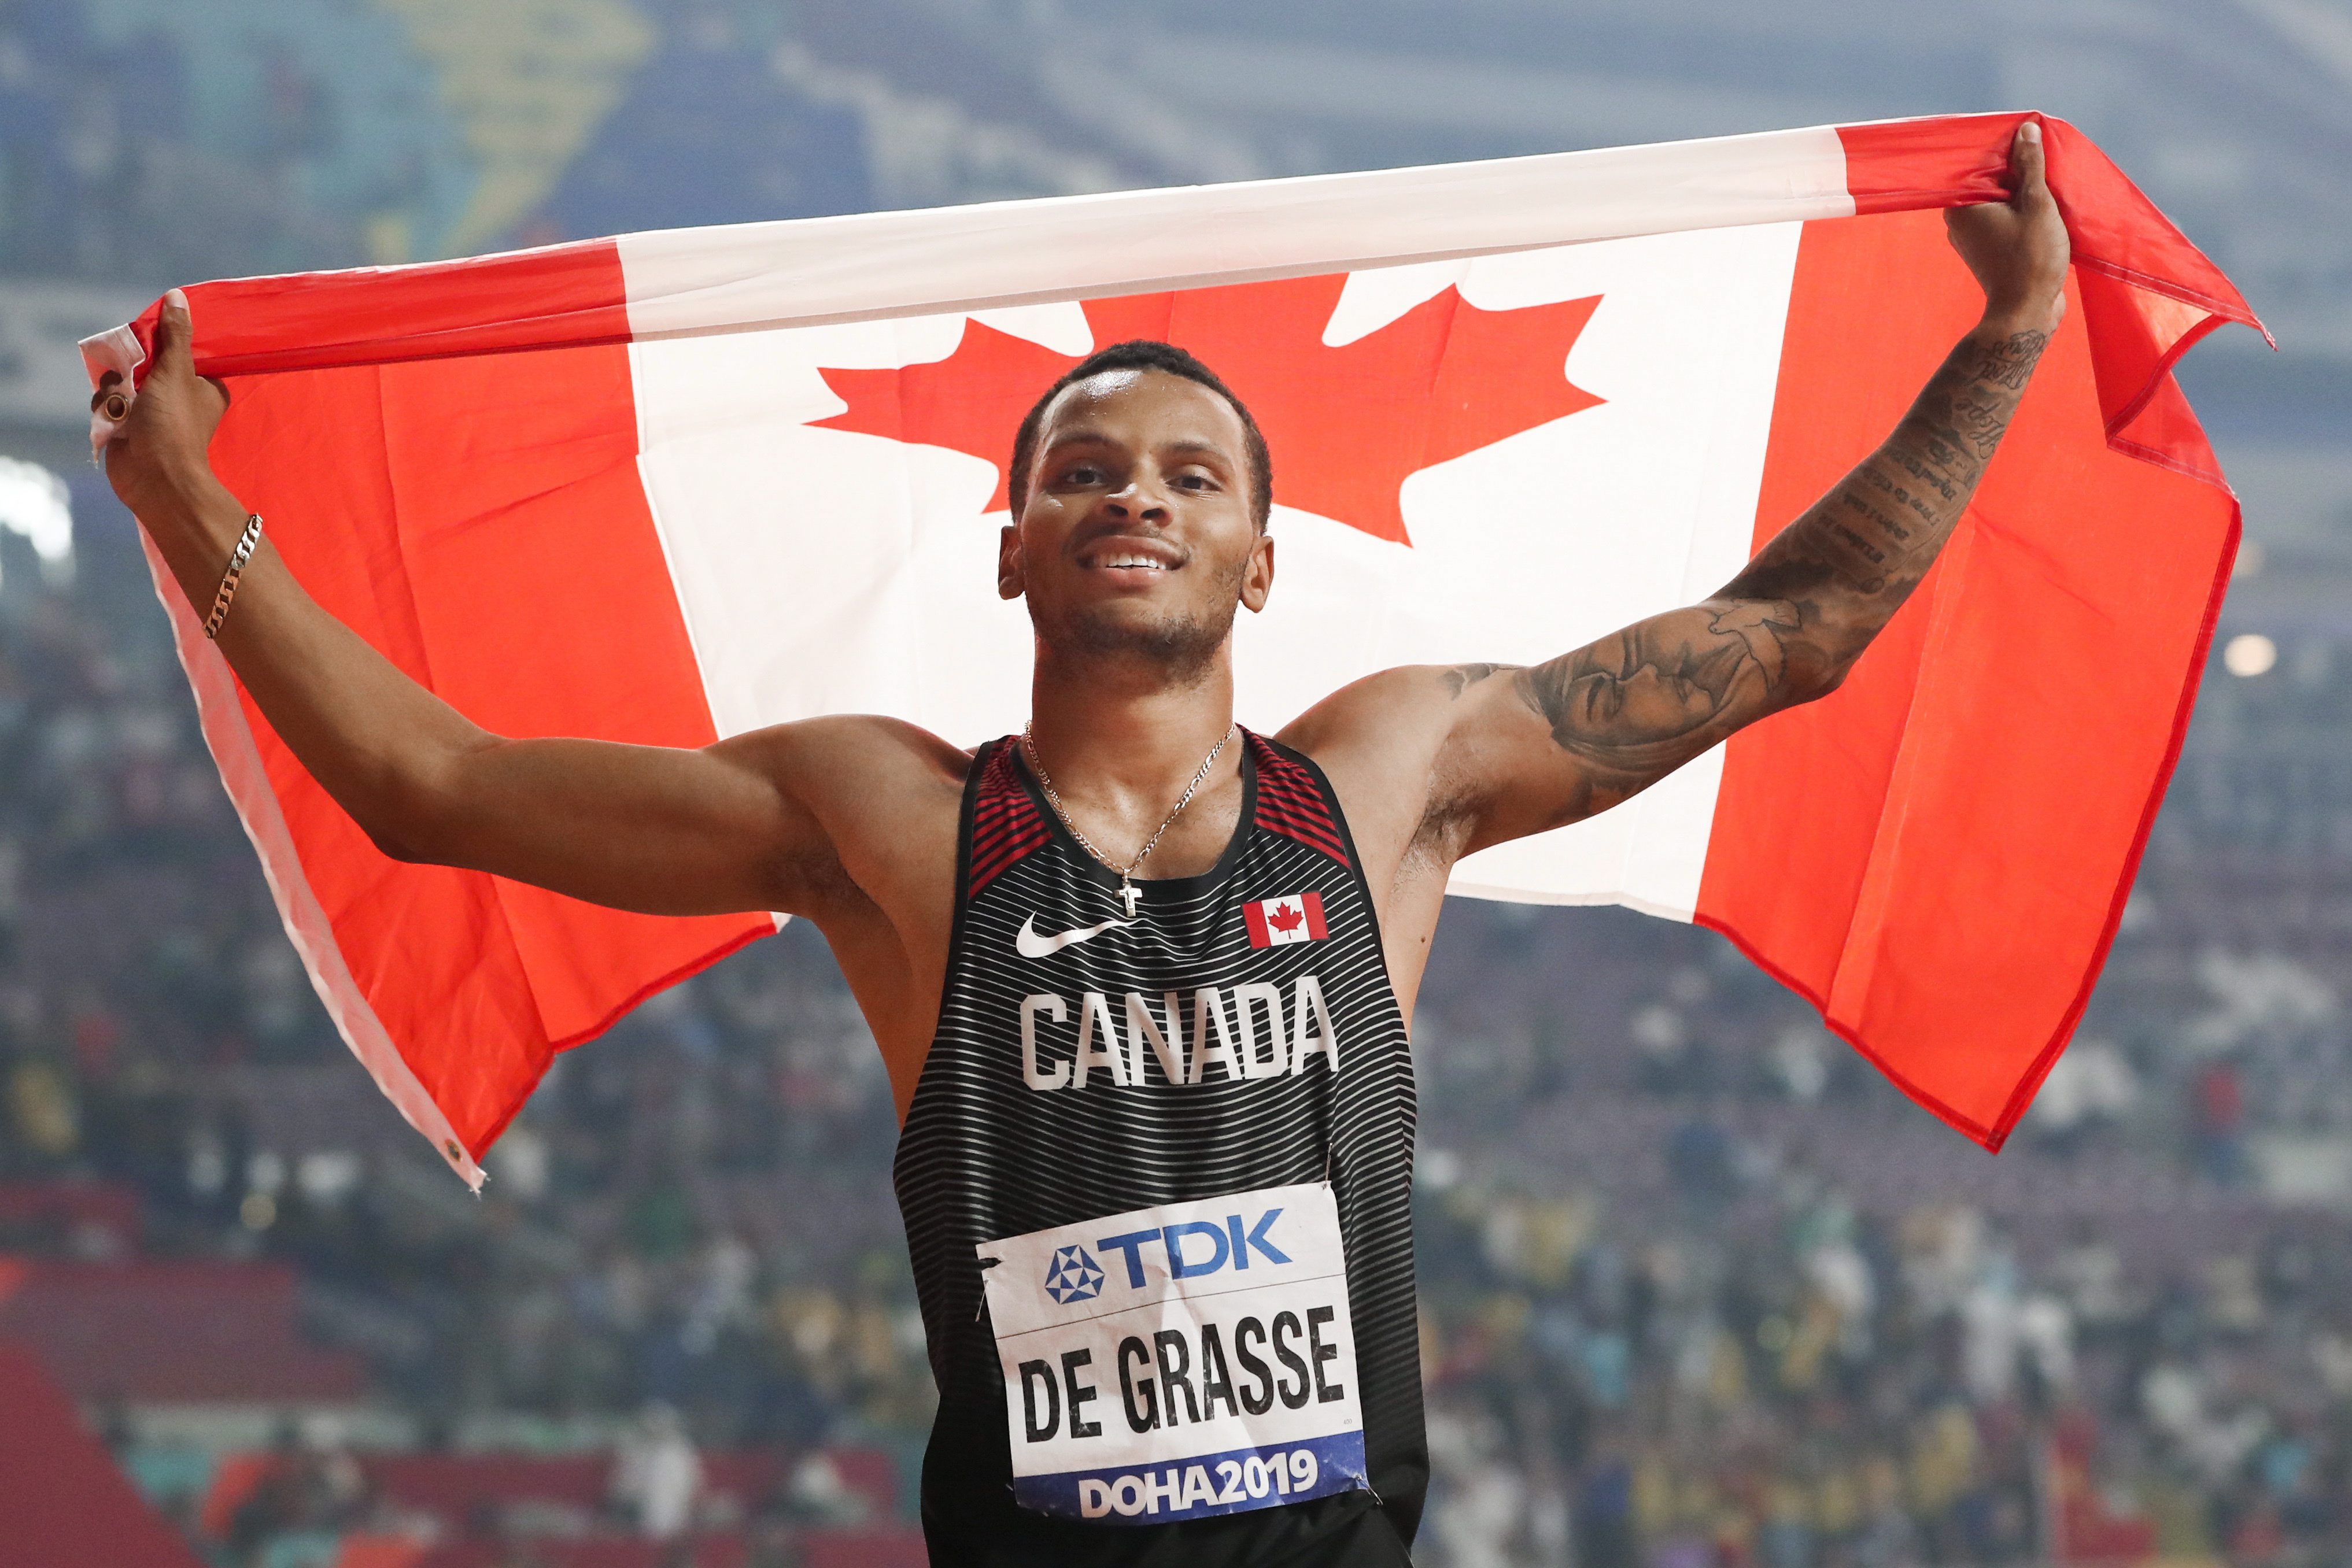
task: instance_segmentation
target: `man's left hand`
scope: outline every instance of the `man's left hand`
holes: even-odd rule
[[[2070,239],[2056,202],[2046,184],[2044,148],[2041,125],[2032,119],[2020,125],[2010,152],[2011,197],[2006,201],[1945,210],[1948,239],[1986,292],[1986,321],[2008,331],[2053,331],[2065,311],[2064,284],[2071,255]]]

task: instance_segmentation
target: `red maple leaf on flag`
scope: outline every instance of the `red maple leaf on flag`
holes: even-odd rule
[[[1373,332],[1335,348],[1321,340],[1347,279],[1331,276],[1091,300],[1082,305],[1097,347],[1137,337],[1165,340],[1189,350],[1214,370],[1254,413],[1272,451],[1276,500],[1406,545],[1400,489],[1409,475],[1603,402],[1566,380],[1565,359],[1600,301],[1599,297],[1491,312],[1466,302],[1452,286]],[[848,409],[814,424],[961,451],[996,465],[999,479],[989,509],[1008,506],[1005,468],[1019,421],[1037,396],[1078,360],[970,319],[954,351],[946,359],[894,369],[822,369],[821,374]]]
[[[1266,914],[1266,925],[1273,930],[1286,933],[1297,928],[1304,921],[1304,912],[1297,906],[1285,904]]]

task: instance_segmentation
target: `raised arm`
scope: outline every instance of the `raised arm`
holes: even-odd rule
[[[2063,315],[2069,250],[2065,229],[2044,181],[2039,127],[2028,120],[2011,148],[2012,196],[2008,202],[1948,211],[1948,236],[1986,292],[1985,315],[1948,357],[1890,437],[1706,601],[1649,618],[1541,665],[1507,670],[1475,665],[1446,677],[1444,737],[1434,760],[1433,816],[1456,854],[1575,821],[1622,801],[1758,718],[1831,693],[1923,578],[1956,527],[2010,423],[2042,351]]]
[[[265,531],[216,640],[247,691],[295,756],[383,852],[396,858],[483,870],[609,905],[666,915],[777,909],[808,914],[837,875],[826,801],[845,781],[887,793],[928,737],[890,734],[884,721],[847,719],[781,727],[693,751],[570,739],[506,739],[485,731],[415,682],[314,601],[285,567]],[[223,390],[194,373],[187,305],[175,290],[158,324],[154,364],[106,455],[109,479],[151,535],[200,617],[208,612],[247,512],[211,472],[206,448],[226,405]],[[799,789],[795,780],[825,780],[827,789]]]

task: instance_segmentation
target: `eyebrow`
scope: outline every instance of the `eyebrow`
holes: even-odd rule
[[[1055,432],[1045,446],[1045,451],[1071,444],[1115,444],[1114,439],[1105,432],[1093,427],[1083,426]],[[1220,444],[1207,440],[1183,439],[1164,444],[1160,450],[1171,453],[1208,455],[1230,465],[1234,460],[1233,455]]]

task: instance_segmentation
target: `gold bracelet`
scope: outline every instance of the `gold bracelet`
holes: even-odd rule
[[[263,526],[263,518],[258,513],[248,516],[245,529],[231,555],[213,607],[203,629],[207,639],[215,639],[225,620],[236,591],[242,571],[249,562],[257,546]]]

